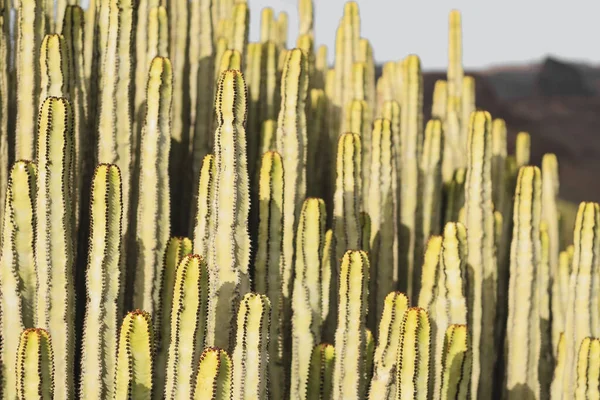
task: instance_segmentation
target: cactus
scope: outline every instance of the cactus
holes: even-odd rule
[[[222,74],[218,84],[216,103],[216,111],[219,123],[215,135],[215,197],[213,202],[214,220],[213,234],[210,238],[208,260],[209,265],[216,273],[214,288],[210,294],[206,345],[229,348],[230,333],[233,323],[235,298],[249,292],[250,280],[248,273],[250,254],[250,241],[247,225],[249,210],[249,198],[248,168],[246,158],[246,133],[244,127],[246,112],[246,89],[242,74],[235,70],[227,70]]]
[[[171,129],[170,117],[172,94],[172,74],[170,60],[157,56],[152,62],[149,72],[148,82],[146,116],[142,130],[141,153],[140,163],[142,172],[140,173],[136,225],[136,237],[137,249],[134,306],[152,313],[158,308],[160,287],[154,283],[162,281],[162,259],[170,234],[168,158],[162,152],[169,149],[169,140]],[[149,229],[147,221],[153,221],[155,225]]]
[[[448,95],[448,81],[439,79],[435,81],[434,87],[431,114],[433,118],[444,120],[446,116]]]
[[[600,339],[587,337],[582,340],[578,353],[577,363],[576,367],[577,373],[577,384],[574,397],[576,400],[591,399],[595,399],[600,397],[599,383],[600,375]]]
[[[209,398],[216,400],[231,400],[231,385],[232,365],[230,357],[224,350],[216,348],[206,348],[200,357],[197,374],[195,380],[193,400],[201,400]]]
[[[434,399],[447,400],[454,399],[465,400],[469,398],[470,371],[472,359],[469,345],[468,330],[465,325],[450,325],[446,331],[444,342],[444,349],[441,363],[442,363],[441,387],[440,391],[434,393]]]
[[[404,315],[410,304],[410,302],[407,296],[398,292],[391,292],[386,296],[380,321],[379,328],[379,339],[374,356],[374,371],[369,390],[369,399],[390,399],[394,398],[396,391],[396,379],[397,357],[399,347],[401,340],[401,326]]]
[[[564,332],[561,332],[559,336],[558,343],[556,350],[556,362],[554,370],[554,375],[550,391],[552,399],[558,399],[562,398],[565,368],[566,354],[566,340]]]
[[[54,377],[55,373],[53,360],[54,355],[51,338],[47,331],[41,329],[31,328],[23,331],[20,337],[19,346],[17,351],[16,364],[16,398],[20,400],[33,399],[51,400],[56,395]]]
[[[404,315],[400,335],[401,339],[397,356],[396,379],[396,400],[428,398],[428,385],[430,365],[430,325],[428,315],[426,311],[417,307],[408,308]]]
[[[122,214],[123,210],[120,171],[116,165],[100,164],[95,171],[92,188],[90,214],[90,240],[86,281],[87,297],[82,348],[83,353],[80,394],[83,398],[113,398],[114,382],[116,367],[115,362],[117,351],[118,320],[120,319],[121,305],[118,300],[122,294],[123,271],[122,236]]]
[[[514,209],[515,209],[510,271],[508,320],[507,325],[507,373],[506,388],[509,399],[540,398],[540,379],[538,368],[541,350],[540,309],[540,299],[538,295],[542,290],[538,268],[541,262],[542,253],[540,237],[541,201],[541,173],[538,167],[522,167],[519,172]]]
[[[493,365],[495,359],[493,330],[495,318],[496,302],[496,264],[494,234],[494,222],[492,198],[491,163],[492,156],[491,147],[491,115],[484,111],[478,111],[471,114],[468,143],[468,164],[465,188],[465,225],[468,231],[467,245],[470,250],[467,259],[470,286],[468,300],[468,308],[473,311],[469,318],[470,333],[473,345],[473,363],[471,385],[471,394],[484,398],[491,397]]]
[[[335,349],[332,344],[323,343],[314,347],[312,351],[307,388],[307,398],[318,400],[328,400],[332,398],[333,388],[333,375],[335,360]]]
[[[576,363],[577,353],[582,340],[588,336],[598,337],[598,326],[599,316],[597,288],[600,271],[598,267],[597,255],[600,250],[600,206],[596,203],[588,203],[584,202],[579,205],[574,233],[574,253],[565,316],[565,328],[566,352],[563,388],[563,398],[570,398],[576,390]]]
[[[516,159],[517,167],[521,167],[529,164],[530,160],[531,142],[530,136],[528,132],[519,132],[517,135],[515,147],[515,155]]]
[[[308,380],[310,361],[311,356],[305,349],[314,347],[321,340],[321,295],[322,291],[321,262],[325,240],[325,228],[326,216],[325,205],[322,199],[308,198],[304,202],[300,217],[297,236],[296,261],[294,268],[295,276],[292,297],[292,357],[291,380],[291,398],[297,398],[306,399],[306,387]]]
[[[365,379],[366,354],[366,339],[365,328],[367,311],[369,276],[370,267],[366,252],[349,250],[344,254],[340,268],[339,305],[338,323],[335,338],[336,355],[333,382],[333,399],[361,399],[365,396],[367,387]]]
[[[150,399],[152,394],[153,386],[152,376],[153,372],[153,344],[151,316],[142,310],[136,310],[128,313],[124,319],[120,330],[114,392],[114,399],[118,400],[125,399]]]
[[[552,324],[552,331],[553,349],[555,356],[557,351],[560,336],[565,332],[565,319],[569,292],[568,294],[570,280],[572,263],[574,252],[574,248],[572,244],[568,249],[560,252],[557,273],[554,277],[552,291],[552,315],[553,319]]]
[[[182,397],[191,398],[193,385],[192,378],[202,352],[206,330],[206,312],[208,304],[209,272],[205,260],[197,255],[187,255],[182,259],[177,268],[175,282],[173,289],[173,296],[171,316],[171,330],[166,375],[166,383],[164,391],[165,398],[177,399]]]
[[[232,398],[243,400],[269,398],[268,378],[264,376],[267,370],[268,358],[269,331],[271,304],[266,296],[248,292],[243,298],[240,303],[237,319],[237,333],[236,344],[233,354],[233,385]]]
[[[214,204],[216,173],[215,158],[213,154],[209,154],[204,157],[199,177],[195,223],[193,233],[193,238],[194,254],[203,255],[204,257],[208,256],[209,252],[210,235],[214,227],[213,208]]]
[[[73,115],[70,103],[64,98],[48,97],[40,109],[38,132],[39,132],[37,155],[38,164],[36,204],[37,214],[35,232],[35,261],[37,276],[36,308],[35,325],[47,330],[52,337],[55,354],[54,362],[56,375],[56,385],[55,396],[66,399],[73,395],[74,327],[73,323],[75,298],[72,271],[74,259],[73,226],[73,216],[71,189],[73,169]]]

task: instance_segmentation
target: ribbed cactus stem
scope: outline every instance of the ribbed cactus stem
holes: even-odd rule
[[[193,374],[197,367],[203,349],[206,329],[206,314],[208,303],[209,279],[209,273],[207,265],[204,259],[197,255],[187,255],[182,259],[177,268],[175,282],[173,289],[173,296],[171,316],[171,328],[164,394],[165,398],[169,399],[190,398],[193,392]]]
[[[259,120],[263,122],[270,119],[275,120],[277,119],[280,103],[279,77],[278,72],[278,62],[279,54],[278,49],[274,41],[263,42],[261,66],[261,78]]]
[[[246,47],[248,43],[249,21],[249,12],[248,3],[241,1],[243,2],[237,2],[234,6],[232,14],[233,28],[232,36],[230,39],[230,48],[239,51],[244,57],[246,52]]]
[[[374,366],[373,377],[370,384],[369,393],[369,399],[374,400],[382,399],[386,400],[395,398],[396,390],[396,376],[397,356],[399,347],[401,340],[401,327],[405,312],[410,307],[410,301],[406,295],[398,292],[391,292],[385,298],[380,320],[379,325],[379,336],[377,345],[374,356]]]
[[[538,365],[541,350],[540,305],[538,291],[541,291],[538,271],[541,261],[540,221],[541,217],[541,173],[538,167],[525,167],[520,169],[515,197],[513,224],[513,238],[511,246],[511,257],[509,291],[509,304],[506,339],[507,347],[507,374],[506,387],[508,398],[518,399],[539,398],[540,392]]]
[[[80,394],[82,398],[112,398],[114,394],[115,363],[117,350],[120,308],[119,300],[122,293],[122,286],[124,279],[122,245],[122,216],[123,210],[120,171],[116,165],[100,164],[96,169],[94,174],[91,193],[89,250],[86,277],[86,287],[87,297],[83,336],[81,374]]]
[[[344,255],[341,261],[339,283],[339,292],[338,323],[335,338],[336,353],[333,384],[333,400],[352,399],[363,399],[366,393],[368,383],[365,381],[366,347],[365,327],[368,308],[368,296],[369,274],[370,268],[367,254],[359,250],[349,250]]]
[[[314,347],[312,351],[308,382],[307,387],[307,398],[317,400],[328,400],[332,399],[333,387],[333,377],[335,357],[335,349],[332,344],[323,343]]]
[[[345,107],[345,120],[342,126],[344,132],[354,133],[360,136],[361,142],[361,166],[362,198],[366,205],[368,202],[369,179],[371,162],[371,139],[373,126],[372,125],[372,113],[366,101],[362,100],[353,100]]]
[[[475,79],[471,76],[463,76],[462,91],[460,99],[460,112],[461,134],[461,150],[465,146],[468,140],[469,128],[468,122],[471,114],[476,111],[475,99],[476,93]]]
[[[232,398],[244,400],[269,398],[269,390],[267,373],[268,369],[268,355],[269,333],[271,304],[266,296],[254,293],[247,293],[241,301],[238,312],[237,321],[237,335],[236,344],[233,354],[233,387]]]
[[[46,330],[30,328],[23,331],[21,335],[18,350],[16,350],[17,357],[16,364],[16,398],[19,400],[38,399],[43,400],[53,400],[56,393],[54,378],[55,372],[53,360],[54,356],[51,338]]]
[[[431,335],[429,319],[426,311],[421,308],[414,307],[408,309],[404,315],[401,331],[401,341],[397,356],[396,379],[396,400],[420,399],[424,399],[428,398],[428,386],[430,366],[430,339]]]
[[[440,272],[438,266],[442,243],[442,237],[438,235],[433,235],[428,241],[424,253],[422,271],[422,280],[418,300],[418,306],[425,309],[433,309],[433,305],[436,298],[438,281]]]
[[[323,324],[330,319],[330,312],[332,311],[331,302],[331,295],[332,265],[333,267],[332,259],[333,249],[332,245],[333,241],[333,232],[330,228],[325,234],[323,251],[323,255],[321,263],[321,320]],[[321,333],[325,334],[325,328]]]
[[[578,353],[577,363],[576,367],[577,371],[577,381],[574,399],[576,400],[596,399],[600,398],[600,392],[599,388],[600,382],[600,339],[596,338],[586,337],[581,343]]]
[[[214,195],[216,180],[216,173],[215,158],[213,154],[209,154],[204,157],[199,177],[195,221],[193,233],[194,254],[202,255],[203,257],[207,257],[209,253],[210,236],[214,226],[213,209]]]
[[[45,33],[45,22],[43,14],[43,0],[18,0],[15,5],[16,11],[15,32],[15,52],[16,90],[19,94],[16,98],[16,117],[15,158],[33,160],[35,155],[36,141],[36,128],[37,114],[40,105],[39,96],[41,81],[39,58],[41,44]]]
[[[494,221],[492,197],[491,162],[492,158],[491,145],[491,115],[484,111],[477,111],[471,115],[469,126],[468,151],[468,164],[465,188],[465,225],[469,233],[467,242],[469,250],[467,262],[470,267],[468,308],[473,312],[469,316],[470,333],[473,343],[473,364],[471,386],[472,396],[476,393],[483,398],[491,396],[494,355],[494,327],[496,304],[496,264],[494,234]]]
[[[448,58],[447,80],[448,84],[448,95],[452,97],[456,97],[460,98],[462,94],[462,85],[464,73],[462,63],[462,32],[461,13],[457,10],[452,10],[449,15]]]
[[[221,400],[231,400],[232,372],[232,364],[231,359],[225,350],[214,348],[206,348],[200,357],[196,376],[193,396],[193,400],[202,400],[206,399]]]
[[[468,329],[466,325],[451,325],[446,329],[441,362],[441,367],[442,373],[440,377],[441,383],[441,387],[439,392],[434,393],[434,398],[442,400],[467,400],[469,397],[469,385],[471,376],[470,371],[472,361],[468,333]]]
[[[557,348],[555,349],[556,353],[556,361],[554,369],[554,374],[550,392],[552,399],[562,399],[563,391],[564,380],[564,376],[566,368],[566,340],[564,332],[560,332]]]
[[[70,80],[69,65],[69,57],[67,44],[63,35],[55,34],[50,34],[45,36],[42,42],[40,52],[40,62],[41,82],[40,101],[43,102],[48,96],[61,97],[69,97],[69,84]]]
[[[40,111],[38,133],[39,131],[37,155],[38,166],[36,204],[35,255],[37,274],[36,312],[35,325],[48,330],[52,337],[55,354],[56,389],[55,394],[58,398],[70,398],[73,394],[74,326],[74,306],[75,296],[73,284],[74,245],[73,240],[73,215],[71,190],[73,169],[73,115],[70,103],[66,99],[51,97],[45,100]]]
[[[285,11],[281,11],[278,15],[276,20],[277,28],[276,27],[277,33],[277,38],[279,42],[279,48],[286,48],[288,40],[289,22],[289,16]]]
[[[540,398],[549,398],[553,372],[554,359],[553,358],[552,338],[551,315],[551,273],[549,260],[550,258],[550,243],[548,231],[548,226],[543,219],[540,224],[541,260],[538,266],[537,277],[537,284],[539,315],[540,337],[540,354],[538,362],[540,389]],[[542,205],[543,210],[543,200],[541,200]]]
[[[435,82],[434,87],[432,105],[432,110],[431,112],[432,118],[437,118],[443,120],[445,119],[447,106],[448,92],[448,81],[441,79]]]
[[[401,118],[401,135],[402,161],[399,178],[401,182],[400,224],[401,223],[399,242],[400,264],[406,269],[400,282],[405,282],[408,297],[416,296],[418,292],[413,287],[416,278],[415,273],[415,249],[418,206],[420,202],[418,190],[419,172],[419,161],[421,157],[423,138],[423,115],[422,111],[423,91],[423,82],[420,59],[415,55],[411,55],[404,59]]]
[[[298,3],[299,25],[299,35],[314,35],[314,9],[313,0],[300,0]]]
[[[447,223],[453,221],[457,221],[459,218],[459,210],[464,207],[465,197],[466,168],[457,168],[454,172],[452,179],[446,188],[446,203],[444,215],[444,222]]]
[[[588,203],[584,202],[579,205],[574,233],[574,254],[572,264],[572,270],[569,284],[565,323],[566,355],[563,389],[563,399],[571,399],[576,387],[576,358],[582,340],[589,336],[598,337],[600,310],[598,306],[598,294],[599,274],[598,255],[600,251],[600,206],[596,203]]]
[[[275,17],[273,8],[269,7],[265,7],[261,9],[260,26],[260,42],[263,43],[267,42],[271,40],[277,40],[277,35]]]
[[[553,277],[552,298],[552,331],[553,349],[555,356],[557,351],[560,335],[565,333],[565,321],[568,298],[569,294],[568,292],[569,288],[572,263],[572,258],[574,249],[572,244],[568,249],[560,252],[559,257],[557,272]]]
[[[136,399],[150,399],[153,388],[152,376],[153,372],[153,342],[151,317],[146,311],[136,310],[126,314],[120,330],[117,360],[117,368],[115,380],[114,400]]]
[[[309,375],[309,370],[311,355],[305,350],[313,347],[321,341],[321,296],[322,290],[321,263],[325,241],[325,233],[326,213],[324,200],[316,198],[308,198],[304,202],[300,217],[296,242],[296,260],[294,270],[295,274],[292,298],[292,358],[291,381],[291,398],[307,399],[306,389]]]
[[[505,187],[505,168],[507,153],[507,130],[506,123],[503,119],[495,118],[492,123],[492,176],[493,202],[495,209],[505,213],[505,204],[507,197],[507,191]]]
[[[137,247],[135,288],[134,293],[134,307],[140,308],[152,313],[159,308],[160,294],[160,286],[155,282],[161,282],[164,252],[170,235],[169,160],[167,155],[170,147],[172,91],[173,76],[169,58],[157,57],[152,61],[148,78],[146,112],[140,147],[140,166],[141,170],[138,191],[136,238]]]
[[[250,279],[248,272],[250,257],[250,238],[248,232],[249,200],[249,180],[246,156],[246,132],[244,126],[247,108],[245,83],[242,74],[235,70],[227,70],[222,74],[218,84],[216,103],[216,111],[218,126],[215,132],[215,144],[214,148],[216,176],[214,206],[214,225],[209,246],[209,265],[216,273],[214,290],[211,290],[211,298],[209,302],[208,328],[206,345],[229,348],[230,334],[234,325],[234,310],[236,299],[249,291]]]
[[[516,137],[515,152],[517,167],[521,167],[529,164],[531,155],[531,138],[529,132],[519,132]]]
[[[323,89],[311,89],[309,95],[307,110],[307,120],[308,124],[307,129],[308,138],[307,149],[307,194],[313,196],[319,195],[322,191],[322,171],[327,170],[330,153],[327,151],[330,147],[326,129],[327,98]]]
[[[3,311],[0,316],[0,334],[2,338],[0,381],[3,388],[3,399],[15,398],[17,389],[16,383],[17,375],[16,370],[17,350],[19,346],[20,334],[24,327],[30,328],[34,326],[34,321],[36,281],[34,259],[34,240],[36,177],[36,165],[28,161],[18,161],[13,166],[9,179],[6,196],[6,216],[3,221],[2,238],[2,254],[0,260],[1,307]]]

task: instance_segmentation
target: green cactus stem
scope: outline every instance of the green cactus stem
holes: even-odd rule
[[[226,351],[216,348],[206,348],[200,357],[195,383],[193,398],[195,400],[213,399],[214,400],[231,400],[232,362]]]
[[[317,400],[328,400],[332,399],[333,387],[333,377],[335,358],[335,349],[332,344],[323,343],[314,347],[312,351],[307,390],[307,398]]]
[[[468,329],[466,325],[453,325],[448,326],[445,334],[444,347],[441,364],[442,364],[441,387],[439,392],[434,393],[434,399],[445,400],[457,399],[458,400],[465,400],[469,398],[470,371],[472,359],[469,346]]]
[[[54,367],[52,342],[49,333],[43,329],[31,328],[23,331],[20,337],[19,347],[17,351],[16,370],[16,399],[21,400],[37,399],[46,400],[50,400],[55,398],[55,384],[54,379],[55,371]]]
[[[575,392],[575,400],[595,399],[600,398],[599,382],[600,378],[600,339],[587,337],[583,339],[579,349],[576,368],[577,372],[577,384]]]
[[[204,157],[199,177],[195,222],[193,233],[194,254],[201,255],[205,257],[209,255],[209,249],[210,237],[214,224],[213,213],[214,215],[213,205],[215,192],[216,174],[215,158],[213,154],[209,154]]]

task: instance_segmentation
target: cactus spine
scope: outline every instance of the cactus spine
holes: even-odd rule
[[[401,325],[406,311],[410,305],[410,301],[406,295],[398,292],[391,292],[385,298],[379,326],[379,338],[374,357],[374,373],[371,381],[369,393],[369,399],[373,400],[380,399],[388,400],[394,398],[396,393],[396,378],[397,356],[399,347],[401,340]]]
[[[292,358],[291,381],[291,398],[306,399],[306,388],[308,380],[311,355],[305,349],[312,348],[321,340],[321,295],[322,291],[321,263],[325,241],[325,231],[326,213],[324,200],[315,198],[309,198],[304,201],[299,221],[296,245],[296,256],[294,284],[292,298]]]
[[[471,393],[487,399],[491,394],[491,382],[495,357],[494,352],[494,327],[496,304],[496,264],[494,236],[494,220],[492,198],[491,163],[492,156],[491,147],[491,115],[484,111],[478,111],[471,114],[469,126],[468,149],[468,164],[465,188],[465,205],[466,227],[469,233],[467,240],[469,251],[467,260],[469,271],[469,281],[473,288],[469,290],[469,302],[468,306],[472,313],[469,317],[470,334],[473,341],[473,363],[471,385]]]
[[[53,353],[52,343],[48,332],[42,329],[38,329],[30,328],[23,331],[20,337],[19,347],[17,351],[16,370],[16,379],[17,399],[22,400],[33,399],[50,400],[54,398],[55,392]]]
[[[112,398],[116,368],[115,362],[117,351],[118,322],[121,310],[119,298],[122,294],[123,273],[122,268],[122,214],[123,210],[120,171],[116,165],[100,164],[95,171],[92,187],[90,215],[90,241],[86,279],[87,299],[85,316],[83,341],[82,376],[80,393],[83,398]]]
[[[237,318],[237,335],[236,344],[233,354],[233,387],[232,398],[244,400],[269,398],[268,377],[264,375],[267,370],[270,316],[271,306],[266,296],[248,292],[241,301]]]
[[[202,400],[210,398],[216,400],[231,400],[232,361],[226,351],[216,348],[206,348],[200,357],[195,383],[193,398],[195,400]]]
[[[188,398],[192,396],[193,374],[199,362],[204,343],[206,328],[206,313],[208,301],[209,273],[206,263],[203,258],[197,255],[187,255],[182,260],[177,268],[173,296],[171,316],[171,330],[166,375],[165,398],[177,399],[182,398]]]
[[[219,123],[215,133],[215,168],[216,172],[215,195],[213,206],[215,223],[209,246],[209,266],[216,272],[215,283],[209,303],[208,328],[206,345],[229,348],[229,336],[233,326],[234,310],[234,299],[248,292],[250,284],[248,272],[250,253],[250,241],[247,225],[249,210],[249,181],[246,154],[246,134],[244,126],[246,118],[246,89],[242,74],[235,70],[227,70],[222,74],[218,84],[216,103],[216,115]]]
[[[40,111],[37,158],[38,164],[36,207],[37,213],[35,247],[35,262],[37,270],[36,326],[48,330],[52,337],[55,354],[56,389],[54,394],[59,398],[70,398],[73,394],[74,328],[74,292],[72,271],[74,259],[73,226],[71,222],[74,216],[72,206],[71,188],[73,169],[73,115],[70,103],[64,98],[50,97],[44,101]]]
[[[428,384],[430,365],[430,339],[431,335],[428,315],[426,311],[418,307],[408,308],[404,315],[401,331],[401,341],[397,356],[396,383],[396,400],[402,400],[428,398]]]
[[[136,274],[134,290],[134,307],[140,308],[152,313],[159,307],[160,295],[160,286],[156,283],[162,281],[162,262],[166,246],[170,235],[169,193],[168,156],[171,127],[172,75],[171,64],[168,58],[156,57],[152,62],[149,72],[147,91],[146,117],[142,128],[139,188],[137,211],[136,241],[137,245]]]
[[[520,399],[540,397],[540,390],[538,370],[541,348],[540,313],[540,304],[538,296],[540,278],[537,274],[541,259],[540,225],[541,211],[541,173],[538,167],[525,167],[520,169],[515,197],[513,238],[511,246],[511,258],[509,292],[509,306],[507,326],[507,376],[506,387],[508,398]]]
[[[137,399],[150,399],[153,388],[152,376],[153,372],[153,343],[151,318],[149,314],[143,311],[137,310],[127,313],[120,330],[114,393],[114,400]]]
[[[365,329],[368,299],[369,274],[370,268],[367,254],[360,250],[348,250],[344,255],[340,265],[339,306],[338,322],[335,337],[336,354],[333,383],[333,400],[349,399],[362,399],[366,393],[365,371],[366,361],[366,344]]]

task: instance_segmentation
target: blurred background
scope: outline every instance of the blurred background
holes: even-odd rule
[[[600,201],[600,22],[600,0],[572,0],[569,5],[557,0],[505,0],[501,2],[484,0],[424,0],[412,1],[390,0],[358,0],[361,18],[361,35],[371,41],[378,64],[391,60],[398,60],[411,53],[419,54],[424,71],[424,91],[425,113],[429,114],[434,81],[444,77],[447,61],[447,43],[448,13],[453,7],[461,11],[463,31],[463,63],[467,73],[475,77],[477,88],[477,106],[492,112],[493,117],[505,118],[509,129],[509,147],[512,151],[516,135],[520,130],[531,133],[532,163],[539,165],[543,153],[555,152],[560,164],[560,197],[570,202]],[[345,0],[315,0],[315,24],[316,44],[327,44],[331,49]],[[258,40],[261,8],[269,6],[277,12],[286,11],[289,16],[289,44],[295,43],[298,23],[297,0],[249,0],[251,15],[251,40]],[[331,51],[328,60],[335,61]]]

